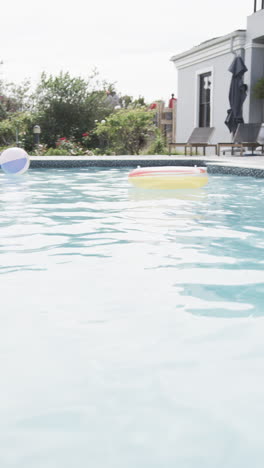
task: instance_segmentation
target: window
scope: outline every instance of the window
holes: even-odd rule
[[[199,127],[210,127],[211,109],[211,72],[207,72],[200,75],[199,82]]]
[[[255,12],[261,9],[264,9],[264,0],[254,0],[254,12]]]

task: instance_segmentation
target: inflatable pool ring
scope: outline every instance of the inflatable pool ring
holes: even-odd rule
[[[176,166],[166,166],[162,167],[148,167],[138,168],[132,171],[129,175],[129,182],[138,188],[155,189],[190,189],[202,187],[208,183],[207,169],[204,167]]]

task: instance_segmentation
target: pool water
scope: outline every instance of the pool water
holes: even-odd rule
[[[264,367],[264,180],[243,177],[211,176],[207,187],[194,191],[153,191],[133,189],[127,182],[128,169],[31,170],[19,177],[0,176],[0,296],[1,300],[0,355],[1,380],[0,391],[0,468],[35,468],[262,468],[264,453],[263,421]]]

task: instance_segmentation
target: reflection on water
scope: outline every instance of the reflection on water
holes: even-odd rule
[[[129,169],[80,169],[76,170],[30,170],[19,179],[0,174],[0,292],[1,302],[0,353],[1,375],[0,420],[0,468],[71,468],[91,466],[95,468],[213,468],[262,468],[264,453],[263,434],[264,352],[263,274],[264,256],[264,181],[248,178],[210,176],[208,186],[198,190],[162,191],[132,189],[127,181]]]
[[[129,189],[129,199],[134,201],[155,200],[166,200],[170,199],[187,200],[199,201],[207,199],[207,192],[203,189],[188,189],[166,190],[157,190],[151,189],[153,190],[134,188]]]

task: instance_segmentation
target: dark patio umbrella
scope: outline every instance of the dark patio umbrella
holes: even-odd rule
[[[242,110],[244,101],[245,101],[247,94],[247,85],[244,84],[243,80],[243,76],[247,69],[241,56],[236,56],[233,61],[228,70],[232,73],[232,77],[230,86],[229,95],[230,109],[227,111],[228,113],[225,123],[231,132],[234,134],[239,123],[244,123]]]

